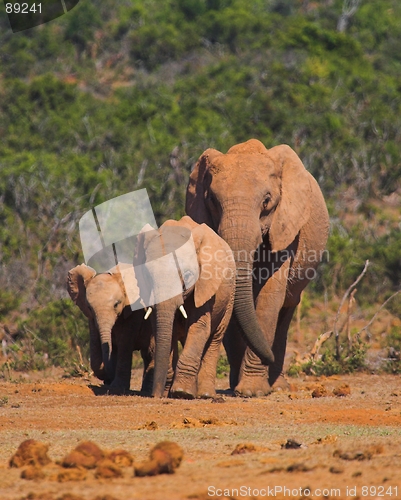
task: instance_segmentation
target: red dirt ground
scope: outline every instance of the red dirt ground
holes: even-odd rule
[[[155,400],[132,394],[123,396],[102,394],[98,379],[64,379],[50,371],[44,374],[28,374],[22,379],[0,382],[0,500],[113,500],[147,499],[152,500],[180,499],[239,498],[401,498],[401,380],[398,376],[362,374],[351,376],[290,379],[290,391],[275,392],[264,398],[247,399],[231,397],[221,391],[218,401]],[[54,462],[62,460],[82,440],[92,440],[105,450],[125,449],[134,456],[135,464],[147,459],[150,449],[158,442],[166,440],[177,442],[184,449],[184,459],[175,473],[148,477],[134,477],[133,466],[122,468],[123,477],[112,479],[96,478],[94,470],[88,470],[85,480],[57,481],[61,467]],[[34,480],[21,479],[21,469],[8,467],[9,461],[21,442],[27,439],[34,439],[49,445],[48,457],[53,461],[42,468],[45,478]],[[333,390],[344,385],[349,387],[350,395],[334,397]],[[282,447],[290,438],[302,446],[295,449]],[[140,371],[134,371],[131,387],[139,387]],[[220,379],[217,386],[222,390],[228,387],[228,379]],[[322,397],[312,397],[313,390],[317,395],[326,394]],[[231,455],[238,444],[239,453]]]

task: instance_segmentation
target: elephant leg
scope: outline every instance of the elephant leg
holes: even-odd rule
[[[143,372],[142,383],[140,392],[144,395],[150,396],[152,392],[154,373],[154,364],[155,342],[154,334],[152,336],[152,329],[149,323],[142,322],[142,323],[137,336],[134,336],[134,349],[140,349],[144,367]]]
[[[268,381],[268,367],[261,364],[259,357],[247,346],[241,367],[239,382],[235,389],[236,395],[247,397],[253,397],[251,396],[261,397],[269,394],[271,391]]]
[[[234,315],[233,315],[223,339],[223,343],[227,356],[230,367],[229,381],[231,390],[234,390],[239,381],[240,371],[246,348],[247,347],[240,327]]]
[[[147,352],[141,351],[143,362],[143,374],[141,392],[144,395],[149,396],[152,394],[154,373],[155,368],[154,353],[154,348],[153,351],[145,350]],[[168,370],[167,374],[166,385],[163,397],[167,397],[171,386],[173,382],[174,374],[174,359],[177,355],[176,356],[174,348],[170,355],[170,361]],[[175,360],[175,365],[177,362]]]
[[[289,265],[289,258],[274,273],[266,282],[260,291],[257,299],[256,308],[256,314],[258,322],[272,349],[275,342],[277,326],[279,319],[279,314],[285,299]],[[235,393],[248,397],[255,396],[260,397],[269,394],[272,390],[268,381],[268,367],[263,365],[257,355],[255,355],[248,346],[246,350],[240,372],[240,379],[238,384],[235,389]]]
[[[283,307],[279,315],[275,337],[272,349],[275,357],[275,360],[273,364],[269,366],[269,377],[268,379],[271,387],[275,383],[275,387],[281,386],[285,388],[288,384],[283,381],[283,368],[286,348],[287,340],[287,332],[296,307]]]
[[[211,331],[211,320],[210,307],[203,307],[191,311],[189,318],[189,325],[187,336],[184,347],[178,360],[173,384],[170,393],[172,397],[192,399],[196,397],[197,393],[197,379],[201,363],[202,356]]]
[[[147,354],[141,352],[142,357],[144,365],[144,368],[141,388],[140,392],[144,395],[151,395],[152,391],[153,384],[154,368],[154,360]]]
[[[209,339],[206,344],[204,354],[201,361],[201,364],[198,376],[198,383],[197,396],[201,398],[213,398],[216,396],[216,392],[215,388],[217,367],[223,335],[226,329],[227,321],[222,321],[217,328],[214,334]]]
[[[112,362],[115,367],[115,375],[111,385],[112,388],[127,392],[130,388],[133,346],[134,345],[132,331],[128,324],[125,323],[114,327],[112,334],[113,338]]]

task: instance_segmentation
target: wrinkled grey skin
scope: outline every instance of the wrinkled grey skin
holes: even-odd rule
[[[199,225],[195,223],[188,217],[184,217],[179,221],[166,221],[159,230],[144,233],[140,252],[145,255],[140,259],[146,262],[145,269],[150,280],[155,297],[165,296],[177,276],[177,264],[171,259],[171,267],[161,257],[168,255],[173,256],[174,249],[185,248],[182,252],[174,252],[180,268],[180,286],[182,293],[174,296],[167,294],[169,298],[153,305],[153,311],[150,318],[153,322],[155,334],[155,355],[153,396],[162,397],[165,393],[166,378],[171,380],[171,369],[175,368],[174,380],[169,394],[175,398],[215,397],[215,388],[216,368],[222,339],[231,317],[235,290],[235,267],[231,251],[226,243],[205,224]],[[184,346],[178,359],[177,346],[179,340]],[[184,319],[179,308],[183,304],[188,318]],[[184,245],[190,239],[193,243],[192,252]],[[186,291],[183,280],[192,284]]]
[[[133,350],[140,350],[144,363],[144,374],[142,386],[142,391],[150,393],[152,385],[153,355],[151,340],[151,324],[143,321],[144,309],[131,311],[120,272],[98,274],[91,268],[83,264],[70,270],[68,274],[67,289],[73,301],[89,319],[90,345],[90,355],[91,367],[96,377],[114,389],[124,391],[129,390],[130,385]]]
[[[231,387],[238,393],[245,396],[262,395],[268,394],[282,372],[289,325],[302,291],[314,275],[314,271],[321,260],[328,235],[329,219],[327,209],[318,184],[305,168],[297,155],[289,146],[281,145],[267,150],[261,142],[253,139],[234,146],[225,154],[213,149],[208,149],[202,154],[190,176],[186,200],[186,211],[196,222],[208,224],[228,243],[234,254],[237,270],[234,315],[225,337],[224,342],[231,367],[230,376]]]

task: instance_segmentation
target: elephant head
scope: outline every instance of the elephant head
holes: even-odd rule
[[[144,267],[153,296],[151,300],[152,304],[155,329],[155,364],[153,389],[152,393],[154,397],[163,397],[172,349],[173,327],[177,311],[179,315],[188,318],[184,303],[190,316],[187,321],[191,320],[191,312],[193,308],[200,308],[214,296],[222,281],[228,249],[232,259],[231,251],[226,246],[216,247],[216,241],[217,236],[206,224],[198,225],[189,217],[184,217],[179,221],[166,221],[159,230],[151,231],[143,234],[137,257],[137,262],[144,263]]]
[[[281,145],[267,150],[261,142],[252,139],[244,143],[234,146],[225,154],[213,149],[208,149],[201,155],[192,172],[187,190],[186,211],[196,222],[204,222],[211,226],[231,247],[236,263],[236,289],[234,305],[234,312],[250,347],[260,358],[264,364],[271,364],[275,359],[256,317],[253,296],[253,278],[252,273],[255,253],[262,241],[267,245],[270,252],[285,250],[296,238],[303,225],[307,222],[311,211],[311,177],[296,154],[289,146]]]
[[[122,315],[126,317],[132,313],[125,286],[121,274],[115,269],[111,272],[97,275],[95,270],[82,263],[68,272],[67,287],[70,296],[74,302],[88,318],[90,327],[90,347],[91,367],[96,376],[100,379],[109,382],[113,381],[115,368],[112,362],[112,330],[118,318]]]

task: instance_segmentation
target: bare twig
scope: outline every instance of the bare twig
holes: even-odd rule
[[[381,305],[367,325],[366,325],[359,331],[355,334],[355,337],[359,338],[363,331],[367,330],[372,324],[373,323],[380,312],[388,303],[390,301],[401,292],[401,290],[399,290],[393,294]]]
[[[301,338],[301,313],[302,303],[303,293],[301,293],[300,300],[300,301],[297,307],[296,316],[296,339],[297,343],[301,343],[302,339]]]
[[[323,343],[330,339],[334,331],[335,330],[329,330],[318,337],[311,351],[310,355],[312,359],[316,359],[316,358]],[[349,317],[351,313],[351,308],[348,308],[347,313],[347,315],[343,321],[338,329],[338,333],[340,334],[343,330],[345,326],[349,323]],[[355,289],[351,295],[353,299],[353,297],[357,290]],[[350,299],[351,301],[351,296]]]
[[[311,351],[310,355],[313,360],[315,360],[323,343],[327,341],[332,335],[334,330],[330,330],[318,336],[318,337]]]
[[[348,26],[349,21],[351,17],[355,14],[359,6],[361,0],[344,0],[342,11],[342,13],[338,21],[337,26],[337,31],[341,32],[345,32]]]
[[[347,332],[348,346],[350,350],[352,346],[352,340],[350,330],[350,322],[351,310],[352,310],[355,303],[355,299],[354,297],[357,291],[356,287],[351,293],[349,297],[348,303],[347,314],[347,323],[346,321],[347,327]]]
[[[365,274],[369,265],[369,260],[366,260],[365,265],[363,270],[356,280],[350,286],[345,293],[342,299],[336,315],[333,327],[333,333],[335,334],[336,344],[336,354],[338,360],[340,354],[339,335],[340,331],[337,327],[337,325],[341,312],[343,306],[346,300],[352,291],[361,280]]]
[[[83,368],[84,364],[81,351],[79,344],[78,346],[77,344],[76,349],[77,350],[80,364],[81,368],[82,366]]]

